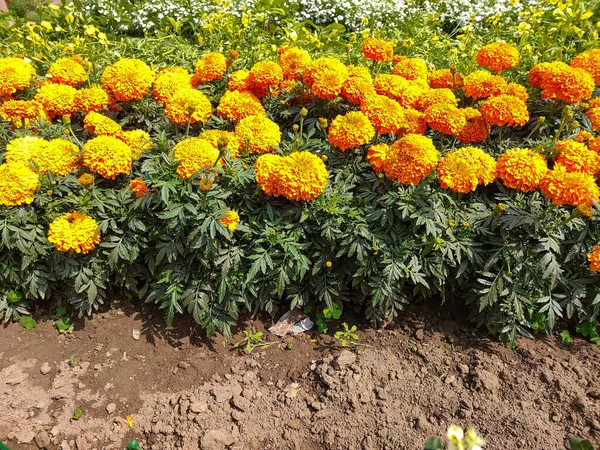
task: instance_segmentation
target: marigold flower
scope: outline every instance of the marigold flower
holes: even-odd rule
[[[246,91],[251,89],[251,83],[249,78],[250,74],[250,71],[243,69],[235,71],[231,74],[229,78],[228,85],[230,91]]]
[[[376,173],[381,173],[384,169],[384,163],[386,159],[389,148],[388,144],[378,144],[370,146],[368,153],[367,151],[366,159],[371,165],[373,169]]]
[[[49,83],[45,83],[38,89],[35,100],[42,104],[46,112],[47,116],[51,119],[57,116],[61,116],[74,114],[78,109],[75,104],[75,97],[77,90],[71,86]]]
[[[319,98],[332,100],[336,98],[340,93],[344,83],[349,78],[349,72],[347,67],[337,59],[324,57],[314,61],[306,68],[304,80],[311,90],[314,95]]]
[[[87,114],[93,111],[99,111],[106,108],[110,105],[110,99],[108,93],[101,88],[97,87],[90,87],[92,88],[80,89],[75,93],[74,102],[75,110],[83,112]]]
[[[596,131],[600,131],[600,107],[596,107],[589,109],[586,113],[586,115],[590,121],[592,129],[592,130]],[[2,114],[2,110],[0,108],[0,115]]]
[[[241,143],[241,148],[246,149],[252,153],[265,153],[275,151],[275,147],[280,144],[281,136],[281,132],[278,125],[266,117],[258,115],[254,115],[242,119],[235,127],[235,132]]]
[[[541,154],[530,149],[520,148],[512,148],[507,150],[497,161],[497,168],[498,176],[506,187],[524,192],[530,192],[536,190],[541,180],[546,174],[548,170],[545,157]]]
[[[312,61],[311,58],[307,52],[296,47],[287,47],[279,56],[279,61],[278,63],[282,70],[284,78],[296,80],[300,79],[304,71]]]
[[[328,137],[331,144],[343,151],[356,148],[369,142],[375,136],[375,130],[367,117],[361,111],[351,111],[344,115],[338,115],[330,124]]]
[[[600,155],[600,137],[592,139],[590,139],[587,145],[588,145],[588,148],[593,151]]]
[[[405,58],[400,61],[394,66],[392,70],[392,74],[400,76],[408,80],[412,80],[421,79],[427,80],[428,76],[428,69],[425,61],[419,58]]]
[[[146,63],[137,59],[124,58],[110,66],[106,67],[102,75],[101,80],[104,90],[118,101],[123,102],[128,102],[142,99],[149,91],[152,85],[154,78],[154,73]]]
[[[201,84],[220,79],[223,77],[228,67],[228,62],[225,56],[219,53],[212,52],[207,54],[200,60],[196,63],[195,72]]]
[[[377,94],[386,96],[393,99],[397,99],[409,85],[410,81],[397,75],[385,74],[378,74],[373,81],[372,84]]]
[[[255,90],[267,94],[271,91],[268,90],[273,87],[278,87],[283,80],[283,72],[280,66],[274,62],[266,61],[258,61],[251,69],[249,75],[249,81]]]
[[[589,149],[585,144],[577,142],[573,140],[563,140],[556,143],[553,150],[557,154],[553,159],[554,162],[562,166],[569,172],[582,172],[591,175],[595,175],[600,168],[600,155],[594,151]]]
[[[140,178],[135,178],[137,179],[133,179],[129,184],[129,187],[131,191],[135,194],[136,198],[140,198],[144,196],[145,194],[149,192],[149,190],[147,184]]]
[[[593,134],[587,131],[583,130],[581,130],[573,139],[577,142],[586,143],[594,139],[594,138]]]
[[[361,106],[361,111],[364,113],[380,135],[385,134],[395,133],[403,127],[405,121],[403,108],[394,100],[382,95],[372,95],[365,99]]]
[[[144,151],[148,150],[153,148],[153,144],[150,135],[145,131],[141,129],[132,130],[124,131],[118,135],[115,136],[130,147],[132,151],[132,156],[133,160],[139,159]]]
[[[363,54],[367,59],[379,61],[383,63],[390,61],[393,57],[393,45],[389,42],[384,40],[373,38],[368,38],[363,42],[362,49]]]
[[[406,88],[400,92],[400,93],[396,98],[402,107],[416,109],[423,111],[421,103],[424,96],[431,90],[425,80],[420,79],[410,81]]]
[[[189,122],[191,124],[206,122],[212,116],[212,106],[205,94],[198,90],[190,88],[184,88],[176,91],[166,104],[165,111],[166,117],[172,122],[181,125],[185,125]]]
[[[479,65],[490,69],[495,73],[499,73],[505,69],[510,69],[516,67],[520,61],[520,56],[518,50],[514,47],[508,44],[500,42],[496,42],[484,46],[477,52],[476,59]]]
[[[387,177],[405,184],[414,185],[418,184],[434,170],[437,165],[440,154],[436,149],[431,139],[422,135],[408,134],[393,143],[389,148],[383,160],[383,169]]]
[[[77,253],[86,254],[93,250],[100,241],[101,236],[98,227],[98,223],[90,216],[84,215],[79,212],[71,212],[58,217],[52,221],[49,227],[48,237],[48,241],[54,245],[57,250],[67,253]]]
[[[235,133],[227,131],[217,130],[206,130],[201,133],[200,138],[207,140],[212,143],[215,147],[219,148],[221,145],[225,146],[230,153],[231,158],[236,158],[239,154],[241,146],[241,141]]]
[[[482,114],[476,109],[468,107],[462,110],[466,120],[466,124],[457,136],[461,143],[466,144],[481,142],[487,138],[488,134],[488,128]]]
[[[258,157],[255,163],[254,168],[256,173],[255,176],[257,182],[261,189],[268,195],[279,196],[283,195],[283,191],[279,180],[282,175],[288,171],[287,158],[274,154],[265,154]]]
[[[47,76],[50,82],[54,83],[67,85],[75,87],[83,83],[87,80],[88,76],[83,66],[75,60],[71,58],[60,58],[51,65],[48,71]]]
[[[529,115],[526,103],[517,97],[509,95],[502,95],[495,97],[491,97],[484,101],[480,108],[480,112],[490,125],[495,125],[502,126],[507,125],[512,127],[525,125],[529,119]]]
[[[475,100],[492,96],[497,96],[503,94],[508,88],[508,84],[505,79],[500,76],[490,74],[489,72],[483,70],[479,70],[473,72],[465,77],[463,88],[466,96]]]
[[[454,136],[458,135],[462,129],[466,126],[466,119],[463,112],[454,105],[443,103],[438,103],[428,108],[424,114],[427,124],[433,129],[442,133]]]
[[[529,96],[527,89],[523,86],[517,83],[511,82],[508,86],[504,94],[516,97],[525,102],[528,100]]]
[[[226,91],[220,100],[217,110],[218,115],[222,116],[232,121],[239,121],[249,116],[258,115],[266,116],[266,112],[259,99],[253,94],[247,91]]]
[[[29,87],[34,80],[36,76],[35,70],[31,64],[20,58],[10,57],[6,58],[0,58],[0,98],[5,97],[9,97],[14,93]]]
[[[86,167],[105,178],[110,179],[115,179],[117,175],[126,174],[131,171],[133,154],[132,150],[129,146],[113,136],[99,136],[86,142],[82,149],[83,162]]]
[[[84,117],[84,128],[90,133],[95,135],[116,136],[120,135],[122,132],[121,126],[116,122],[110,118],[99,113],[92,111]]]
[[[493,157],[485,153],[481,149],[474,147],[464,147],[447,154],[440,160],[438,167],[438,176],[441,187],[446,188],[459,193],[467,193],[476,189],[479,184],[486,185],[491,183],[497,178],[496,163]]]
[[[38,189],[40,184],[38,175],[27,165],[19,163],[5,163],[0,165],[0,205],[9,207],[32,203],[34,199],[34,192]]]
[[[12,99],[0,104],[0,118],[12,124],[15,128],[19,128],[23,126],[28,127],[30,120],[38,118],[47,118],[42,104],[33,100],[12,100]]]
[[[596,85],[600,85],[600,49],[597,48],[585,51],[574,57],[570,63],[571,67],[583,69],[590,73],[594,79]]]
[[[94,184],[95,183],[95,179],[94,175],[87,173],[85,173],[78,177],[78,181],[80,185],[84,187],[88,187]]]
[[[349,76],[343,84],[340,94],[342,97],[357,106],[358,106],[368,97],[376,93],[372,83],[371,76],[366,68],[358,66],[348,66]]]
[[[592,96],[595,85],[594,79],[590,73],[583,69],[574,68],[562,62],[557,61],[550,63],[542,63],[537,65],[532,68],[529,74],[529,82],[534,87],[542,89],[542,99],[562,100],[568,103],[579,103],[588,99]]]
[[[231,231],[236,231],[237,227],[240,220],[239,214],[234,210],[230,210],[223,213],[221,217],[219,218],[219,222],[226,227]]]
[[[598,202],[600,197],[600,190],[597,185],[593,176],[582,172],[567,172],[566,168],[556,163],[553,170],[549,170],[540,182],[539,186],[542,193],[555,205],[570,205],[576,207],[580,205],[588,206],[592,206],[594,202]]]
[[[434,105],[440,104],[444,104],[456,107],[458,105],[458,101],[455,96],[451,89],[443,88],[438,89],[431,89],[425,92],[422,96],[419,103],[419,109],[424,111]]]
[[[402,129],[398,131],[407,134],[424,134],[427,129],[427,123],[426,119],[425,114],[415,109],[408,108],[403,110],[404,116],[404,123]]]
[[[57,138],[48,142],[47,149],[44,153],[36,155],[34,159],[40,173],[51,172],[56,175],[63,176],[67,175],[80,166],[79,148],[71,142],[65,139]]]
[[[192,85],[191,80],[192,76],[183,67],[170,67],[160,71],[156,77],[153,87],[153,98],[159,103],[164,105],[169,102],[176,92],[182,89],[191,89]]]
[[[594,246],[591,252],[587,256],[590,263],[590,271],[595,272],[596,272],[600,271],[600,246]]]
[[[438,69],[440,70],[435,70],[429,73],[428,78],[429,87],[438,89],[443,88],[454,90],[463,86],[463,78],[461,74],[457,73],[453,75],[450,69]]]
[[[32,160],[36,165],[39,157],[47,153],[49,149],[49,142],[36,136],[25,136],[16,138],[7,143],[4,156],[7,163],[15,163],[29,166]]]
[[[176,172],[180,179],[188,179],[197,172],[208,167],[213,167],[217,164],[222,165],[222,161],[219,158],[219,150],[209,141],[201,138],[193,137],[180,141],[174,148],[174,160],[179,162]]]

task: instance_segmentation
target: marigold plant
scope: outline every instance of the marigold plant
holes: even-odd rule
[[[467,193],[475,190],[478,185],[486,185],[491,183],[497,178],[496,161],[492,156],[485,153],[479,148],[473,147],[464,147],[446,154],[440,161],[438,167],[438,176],[441,186],[458,193]]]
[[[520,56],[518,50],[514,47],[508,44],[500,42],[496,42],[485,45],[477,52],[476,59],[479,65],[490,69],[496,74],[501,72],[502,70],[514,68],[520,63]]]
[[[387,151],[383,160],[383,169],[387,177],[405,184],[412,185],[417,185],[434,170],[437,166],[440,154],[435,147],[431,139],[422,135],[408,134],[392,144]]]
[[[281,139],[281,132],[278,125],[268,118],[261,115],[254,115],[243,119],[235,126],[235,133],[241,143],[241,148],[246,149],[252,153],[262,153],[273,152],[280,143]]]
[[[124,58],[105,69],[101,77],[102,85],[105,91],[114,97],[117,101],[124,102],[128,102],[142,99],[149,91],[154,80],[154,73],[147,64],[140,60],[128,58]]]
[[[5,163],[0,165],[0,205],[9,207],[32,203],[34,199],[34,194],[40,185],[38,174],[33,171],[28,165],[17,163]]]
[[[208,140],[196,137],[181,140],[173,149],[174,160],[179,162],[176,172],[180,179],[189,179],[194,174],[203,169],[208,169],[222,163],[219,157],[219,150]]]
[[[530,149],[522,148],[511,148],[498,158],[497,163],[497,168],[498,176],[506,187],[524,192],[530,192],[536,190],[541,180],[546,174],[548,170],[546,159],[543,155]]]
[[[344,115],[337,116],[331,123],[329,127],[329,142],[343,151],[359,147],[369,142],[375,136],[375,130],[367,117],[361,111],[351,111]]]
[[[68,253],[76,253],[87,254],[93,250],[100,241],[101,236],[98,230],[98,223],[91,217],[76,211],[58,217],[53,220],[49,227],[48,236],[48,241],[54,245],[58,251]]]
[[[107,179],[114,179],[119,175],[131,172],[133,152],[129,146],[113,136],[98,136],[86,142],[82,149],[83,164],[89,169]]]

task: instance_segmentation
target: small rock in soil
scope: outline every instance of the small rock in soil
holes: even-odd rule
[[[342,350],[336,360],[336,364],[337,368],[341,369],[349,365],[353,364],[356,360],[356,356],[354,353],[347,350]]]
[[[44,375],[48,374],[51,370],[51,368],[48,362],[44,362],[42,366],[40,368],[40,372]]]
[[[141,333],[139,329],[133,329],[132,332],[132,336],[134,340],[139,340],[141,335]]]
[[[36,444],[39,448],[44,449],[50,445],[51,441],[50,437],[46,431],[41,431],[35,436],[34,440]]]
[[[205,433],[200,442],[202,450],[223,450],[234,443],[234,438],[229,430],[223,428],[216,430],[210,430]]]
[[[19,443],[24,444],[30,443],[34,439],[35,435],[35,433],[31,430],[24,429],[19,431],[14,434],[14,437]]]
[[[415,334],[416,339],[421,340],[425,339],[424,338],[424,332],[421,328],[417,330]]]
[[[111,403],[107,405],[106,410],[108,413],[109,414],[113,414],[116,410],[116,405],[115,403]]]
[[[190,407],[190,411],[197,414],[202,413],[207,411],[208,409],[207,403],[203,401],[195,401],[191,403]]]
[[[235,396],[232,401],[233,405],[237,408],[242,411],[245,411],[251,408],[251,402],[244,398],[240,396]]]

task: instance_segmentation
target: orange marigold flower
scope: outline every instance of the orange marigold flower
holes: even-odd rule
[[[110,118],[99,113],[92,111],[84,117],[84,128],[90,133],[96,135],[117,136],[121,134],[122,130],[121,126],[116,122]]]
[[[31,64],[20,58],[10,57],[6,58],[0,58],[0,98],[5,97],[9,97],[14,93],[29,87],[34,80],[36,76],[35,70]]]
[[[282,70],[284,78],[296,80],[300,79],[303,73],[312,60],[307,52],[296,47],[288,47],[279,54],[279,61],[278,63]]]
[[[600,107],[600,96],[596,96],[598,97],[591,98],[587,103],[587,107],[589,108],[593,108]]]
[[[598,202],[600,198],[600,190],[597,185],[593,176],[582,172],[567,172],[566,168],[557,164],[553,170],[549,170],[540,182],[539,186],[542,193],[555,205],[570,205],[576,207],[580,205],[589,206],[593,206],[594,202]]]
[[[514,47],[508,44],[500,42],[496,42],[483,46],[477,53],[476,58],[478,65],[491,69],[494,73],[498,73],[505,69],[510,69],[516,67],[520,61],[520,56],[518,50]]]
[[[258,184],[263,191],[268,195],[279,196],[283,195],[283,191],[282,186],[279,181],[283,174],[288,172],[287,160],[286,158],[275,154],[265,154],[260,156],[259,156],[255,163],[254,168],[256,172],[255,177]]]
[[[573,138],[576,142],[580,142],[584,143],[589,142],[589,141],[594,139],[594,138],[593,134],[587,131],[583,130],[581,130],[578,134],[578,135]]]
[[[404,108],[411,108],[423,111],[421,103],[424,97],[431,89],[425,80],[418,79],[410,81],[406,88],[400,92],[396,99]]]
[[[217,130],[206,130],[201,133],[200,137],[207,140],[213,144],[214,146],[218,148],[222,146],[226,147],[230,154],[231,158],[235,158],[238,157],[241,147],[241,142],[235,133],[227,131]]]
[[[67,175],[80,166],[80,161],[79,150],[77,146],[66,139],[58,138],[48,142],[48,151],[40,155],[35,158],[36,165],[41,173],[51,172],[56,175],[63,176]]]
[[[497,166],[498,176],[506,187],[524,192],[530,192],[536,190],[541,180],[546,174],[548,170],[545,157],[541,154],[530,149],[520,148],[512,148],[507,150],[497,161]]]
[[[455,96],[451,89],[443,88],[438,89],[431,89],[423,93],[420,100],[419,105],[419,109],[425,111],[430,107],[439,104],[444,104],[457,107],[458,101]]]
[[[137,59],[131,59],[125,58],[106,68],[102,75],[101,80],[104,90],[120,102],[128,102],[142,99],[149,91],[152,85],[154,78],[154,73],[146,63]]]
[[[466,125],[466,119],[463,111],[450,104],[442,103],[438,103],[428,108],[424,113],[427,124],[433,129],[442,133],[454,136],[458,135]]]
[[[593,92],[595,85],[593,77],[586,71],[582,69],[572,67],[560,61],[549,63],[542,63],[537,65],[532,68],[529,74],[529,82],[534,87],[542,89],[542,99],[562,100],[568,103],[579,103],[590,98]]]
[[[431,139],[422,135],[408,134],[392,144],[387,151],[383,160],[383,169],[387,177],[390,179],[398,181],[404,184],[417,185],[434,170],[438,163],[440,154],[436,149]]]
[[[493,157],[485,153],[481,149],[474,147],[464,147],[447,154],[440,160],[438,167],[438,176],[441,187],[450,189],[454,192],[463,193],[467,193],[476,189],[479,184],[484,185],[492,183],[497,178],[496,162]]]
[[[375,90],[373,86],[371,76],[366,68],[359,66],[348,66],[349,77],[347,78],[342,87],[341,96],[358,107],[365,99],[367,97],[375,94]]]
[[[94,175],[87,173],[85,173],[78,177],[78,181],[80,185],[84,187],[88,187],[94,184],[95,180],[95,179]]]
[[[368,153],[367,151],[366,159],[371,165],[373,169],[376,173],[381,173],[384,169],[384,163],[386,159],[389,148],[388,144],[378,144],[370,146]]]
[[[227,70],[228,66],[228,62],[225,56],[219,53],[212,52],[207,54],[200,60],[196,63],[195,72],[198,77],[198,81],[202,84],[222,78]]]
[[[30,120],[38,118],[47,118],[42,104],[33,100],[12,100],[12,99],[0,104],[0,118],[12,124],[15,128],[19,128],[23,126],[28,127]]]
[[[283,72],[280,66],[274,62],[266,61],[258,61],[251,69],[249,75],[249,81],[255,90],[264,92],[268,94],[270,89],[274,87],[278,87],[283,80]]]
[[[328,137],[331,144],[343,151],[356,148],[369,142],[375,136],[375,130],[367,117],[361,111],[351,111],[344,115],[338,115],[330,124]]]
[[[136,198],[140,198],[144,196],[145,194],[149,192],[149,190],[147,184],[140,178],[135,178],[137,179],[133,179],[129,184],[129,187],[131,191],[135,194]]]
[[[600,137],[596,138],[589,140],[588,144],[588,148],[591,150],[595,151],[596,153],[600,155]]]
[[[117,175],[130,173],[132,165],[132,150],[129,146],[113,136],[99,136],[86,142],[82,149],[83,162],[86,167],[105,178],[110,179],[115,179]]]
[[[463,86],[466,96],[475,100],[492,96],[497,96],[505,93],[508,88],[508,84],[505,79],[500,76],[490,74],[489,72],[483,70],[479,70],[473,72],[465,77]]]
[[[585,51],[573,58],[570,64],[571,67],[583,69],[590,73],[594,79],[596,85],[600,85],[600,49],[597,48]]]
[[[600,271],[600,246],[594,246],[591,252],[587,256],[590,263],[590,271],[595,272],[596,272]]]
[[[160,71],[156,77],[153,87],[153,96],[156,102],[166,105],[179,89],[192,89],[191,76],[183,67],[170,67]]]
[[[75,87],[83,83],[87,80],[88,76],[83,66],[75,60],[71,58],[60,58],[51,65],[48,71],[47,76],[52,83],[63,84]]]
[[[240,220],[239,214],[234,210],[230,210],[223,213],[221,217],[219,218],[219,222],[226,227],[231,231],[236,231],[237,227]]]
[[[174,148],[174,160],[179,162],[176,172],[180,179],[188,179],[194,174],[203,169],[212,168],[217,164],[221,165],[224,163],[219,158],[219,150],[210,141],[196,137],[192,137],[180,141]]]
[[[253,94],[247,91],[226,91],[224,95],[221,98],[217,110],[218,115],[222,116],[232,121],[239,121],[249,116],[258,115],[266,116],[266,112],[259,99]]]
[[[34,192],[38,189],[40,184],[38,175],[27,165],[19,163],[5,163],[0,165],[0,205],[5,206],[16,206],[24,204],[31,204],[34,199]]]
[[[462,87],[463,83],[463,78],[461,74],[457,73],[453,75],[450,69],[438,69],[440,70],[435,70],[429,73],[428,78],[428,83],[431,88],[445,88],[453,90]]]
[[[527,89],[523,86],[517,83],[512,82],[508,84],[507,90],[504,93],[504,94],[513,96],[518,98],[524,102],[528,101],[529,95]]]
[[[185,125],[189,122],[191,124],[206,122],[212,116],[212,106],[205,94],[198,90],[190,88],[185,88],[177,91],[168,101],[165,108],[165,116],[172,122],[181,125]]]
[[[93,250],[100,241],[101,236],[98,227],[98,223],[90,216],[84,215],[79,212],[71,212],[58,217],[53,220],[49,227],[48,236],[48,241],[54,245],[57,250],[67,253],[75,253],[86,254]]]
[[[361,107],[361,111],[364,113],[380,135],[385,134],[395,133],[403,127],[405,121],[404,114],[404,110],[399,103],[394,100],[382,95],[373,95],[366,98]]]
[[[529,115],[526,103],[519,98],[509,95],[502,95],[495,97],[491,97],[484,101],[480,108],[480,112],[490,125],[495,125],[502,126],[507,125],[512,127],[525,125],[529,119]]]
[[[77,90],[71,86],[48,83],[45,83],[37,92],[37,93],[34,99],[42,104],[46,112],[47,116],[51,119],[57,116],[61,116],[74,114],[77,110],[75,103],[75,97]]]
[[[372,84],[377,94],[385,96],[394,99],[400,97],[404,90],[409,86],[410,82],[404,78],[397,75],[385,74],[378,74],[373,81]]]
[[[145,131],[141,129],[137,129],[133,130],[124,131],[118,135],[116,137],[130,147],[132,151],[132,156],[133,160],[139,159],[144,151],[148,150],[153,148],[153,144],[150,135]]]
[[[379,61],[383,63],[387,62],[392,60],[394,51],[393,46],[390,42],[384,40],[373,38],[368,38],[363,42],[362,49],[363,54],[367,59]]]
[[[279,146],[281,139],[281,132],[278,125],[266,117],[259,115],[254,115],[243,119],[235,126],[235,133],[240,140],[242,148],[246,149],[252,153],[266,153],[275,151],[275,147]]]
[[[580,172],[592,175],[596,174],[600,168],[600,156],[594,151],[589,149],[585,144],[577,142],[573,140],[563,140],[556,143],[553,150],[556,155],[553,159],[554,162],[562,166],[569,172]]]
[[[425,61],[419,58],[405,58],[400,61],[393,67],[392,72],[394,74],[410,80],[422,79],[427,80],[428,76],[428,69]]]
[[[307,68],[304,76],[304,80],[311,90],[314,95],[319,98],[333,100],[339,95],[345,82],[349,76],[349,72],[347,67],[337,59],[325,57],[313,61]]]
[[[403,127],[401,131],[407,134],[424,134],[427,128],[427,123],[426,119],[425,114],[415,109],[408,108],[403,110],[404,116],[404,123]]]
[[[250,71],[243,69],[234,72],[230,75],[228,83],[229,90],[234,91],[245,91],[251,89],[251,84],[249,79]]]
[[[476,109],[468,107],[462,110],[466,120],[466,124],[457,136],[462,144],[470,144],[484,141],[488,135],[488,129],[485,120],[480,112]]]
[[[596,131],[600,131],[600,107],[596,107],[589,109],[586,113],[586,115],[590,121],[592,129],[592,130]]]
[[[99,111],[106,108],[110,105],[110,99],[108,93],[101,88],[97,87],[88,88],[79,90],[75,93],[74,102],[75,109],[84,113],[87,114],[93,111]]]
[[[4,155],[5,161],[9,163],[15,163],[29,166],[32,160],[36,165],[39,157],[47,153],[49,148],[48,141],[35,136],[25,136],[12,139],[6,146],[6,151]]]

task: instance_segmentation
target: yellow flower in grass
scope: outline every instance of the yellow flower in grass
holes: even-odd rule
[[[400,76],[408,80],[412,80],[421,79],[427,80],[428,76],[428,69],[425,61],[419,58],[404,58],[395,65],[392,70],[392,74]]]
[[[213,52],[207,54],[195,64],[195,71],[199,84],[204,84],[211,81],[217,80],[223,77],[228,67],[228,62],[225,56],[219,53]]]
[[[421,135],[413,134],[407,134],[390,146],[383,161],[383,169],[387,177],[405,184],[412,185],[417,185],[435,169],[440,155],[430,138]]]
[[[211,168],[217,164],[222,165],[222,160],[217,161],[219,158],[219,150],[210,141],[197,137],[193,137],[180,141],[174,148],[174,160],[179,162],[176,172],[180,179],[188,179],[194,174],[202,169]]]
[[[156,101],[164,105],[171,99],[178,90],[183,89],[191,89],[192,85],[191,81],[192,75],[187,72],[188,71],[181,67],[172,67],[161,70],[158,74],[153,85],[153,96]]]
[[[125,58],[108,67],[104,71],[101,78],[102,85],[105,91],[114,97],[117,101],[124,102],[128,102],[142,99],[149,91],[152,85],[154,78],[154,74],[148,65],[141,60]]]
[[[133,153],[130,147],[115,137],[111,136],[99,136],[86,142],[82,149],[83,162],[86,167],[105,178],[109,179],[113,179],[122,174],[128,174],[131,170]]]
[[[201,133],[200,138],[205,139],[212,143],[216,147],[225,146],[229,152],[232,158],[236,158],[239,154],[241,146],[241,141],[235,133],[227,131],[217,130],[206,130]]]
[[[0,98],[11,96],[14,92],[20,91],[30,86],[36,76],[35,70],[31,64],[20,58],[9,57],[7,58],[0,58]]]
[[[344,115],[337,116],[331,123],[329,130],[329,142],[343,151],[356,148],[369,142],[375,136],[375,130],[366,116],[361,111],[351,111]]]
[[[34,99],[42,104],[49,118],[51,119],[57,116],[71,115],[78,111],[75,102],[75,97],[77,93],[76,89],[70,86],[50,83],[44,83],[38,90]]]
[[[266,116],[266,112],[259,99],[253,94],[247,91],[239,91],[226,91],[220,100],[217,110],[218,115],[222,116],[232,121],[239,121],[247,117],[255,115],[261,115]]]
[[[93,250],[100,241],[101,236],[98,227],[98,223],[90,216],[84,215],[79,212],[71,212],[58,217],[52,221],[49,227],[48,236],[49,242],[53,244],[57,250],[66,253],[75,253],[86,254]]]
[[[394,51],[393,50],[393,45],[389,42],[384,40],[373,38],[368,38],[363,42],[362,46],[362,50],[363,54],[367,59],[379,61],[383,63],[387,62],[392,60]]]
[[[250,153],[266,153],[275,151],[275,147],[279,146],[281,139],[281,132],[278,125],[266,117],[259,115],[247,117],[241,120],[235,128],[235,132],[241,143],[241,148],[247,149]]]
[[[0,205],[5,206],[15,206],[32,203],[34,198],[34,192],[38,189],[40,184],[38,175],[27,165],[19,163],[5,163],[0,165]]]
[[[48,71],[47,76],[50,82],[54,83],[67,85],[75,87],[85,82],[88,77],[85,68],[78,62],[74,59],[70,58],[60,58],[51,65]]]
[[[149,190],[145,182],[140,178],[137,178],[132,180],[129,184],[129,189],[135,194],[136,198],[140,198],[144,196],[145,194],[149,192]]]
[[[115,136],[120,140],[129,146],[132,150],[133,160],[139,159],[144,151],[148,150],[153,148],[153,144],[150,135],[145,131],[141,129],[137,129],[125,131]]]
[[[594,246],[591,252],[587,256],[590,263],[590,271],[595,272],[596,272],[600,271],[600,246]]]
[[[34,100],[8,100],[0,105],[0,118],[12,124],[15,128],[19,128],[23,126],[27,127],[32,119],[47,118],[42,104]]]
[[[236,231],[237,227],[240,220],[239,214],[234,210],[230,210],[223,213],[221,217],[219,218],[219,222],[226,227],[231,231]]]
[[[168,100],[165,109],[165,114],[171,122],[181,125],[185,125],[189,122],[191,124],[206,122],[211,117],[212,111],[212,105],[206,96],[201,91],[190,88],[186,88],[176,91],[172,98]]]
[[[563,167],[559,165],[555,165],[554,169],[547,172],[540,182],[540,191],[555,205],[566,205],[577,206],[581,205],[588,206],[592,206],[594,202],[598,202],[600,197],[600,190],[592,175],[579,172],[569,172]]]
[[[496,162],[493,157],[485,153],[481,149],[474,147],[464,147],[447,154],[440,160],[438,167],[438,178],[442,187],[460,193],[467,193],[476,189],[478,185],[486,185],[491,183],[497,178]]]
[[[77,111],[82,111],[85,115],[93,111],[99,111],[108,107],[110,103],[110,99],[108,93],[99,87],[93,87],[89,88],[81,89],[76,92],[74,99],[74,106]]]
[[[99,113],[92,111],[85,116],[84,121],[84,128],[90,133],[95,135],[112,136],[117,136],[122,133],[122,129],[119,124],[110,118]]]
[[[506,187],[524,192],[530,192],[536,190],[541,180],[546,174],[548,170],[545,157],[541,154],[530,149],[520,148],[507,149],[497,162],[497,168],[498,176]]]
[[[388,144],[377,144],[371,146],[368,151],[366,156],[366,160],[370,163],[373,169],[377,173],[383,172],[384,167],[384,163],[386,159],[389,148]]]
[[[491,69],[494,73],[498,73],[506,69],[510,69],[516,67],[520,62],[520,56],[518,50],[514,47],[508,44],[500,42],[496,42],[483,46],[477,53],[476,60],[479,65]]]
[[[480,108],[480,112],[490,125],[494,125],[503,126],[507,125],[513,127],[525,125],[529,119],[529,115],[527,105],[524,101],[517,97],[509,95],[502,95],[489,98],[483,102]]]
[[[556,155],[553,159],[555,163],[563,167],[569,172],[581,172],[591,175],[595,175],[600,169],[600,155],[594,151],[589,149],[585,144],[577,142],[573,140],[563,140],[556,143],[553,150]]]

